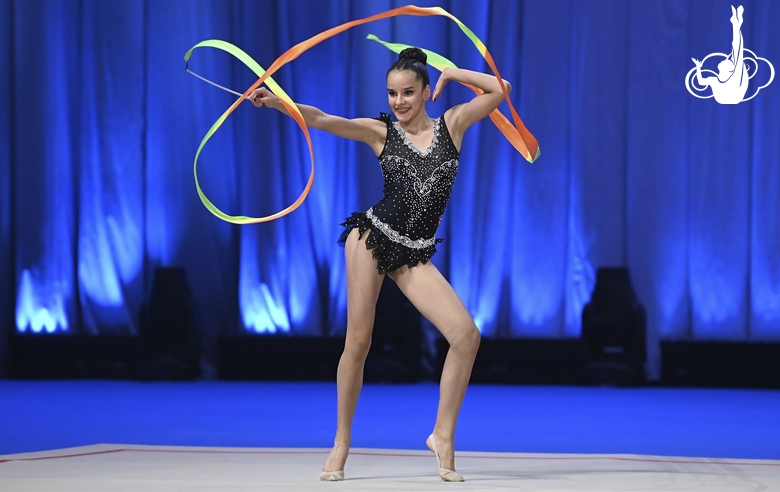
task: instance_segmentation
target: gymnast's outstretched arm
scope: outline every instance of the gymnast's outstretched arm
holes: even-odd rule
[[[296,104],[306,123],[309,127],[326,131],[340,137],[367,143],[375,149],[379,147],[380,151],[386,137],[386,123],[370,118],[360,118],[350,119],[326,113],[316,107],[302,104]],[[257,107],[265,106],[276,109],[289,116],[289,112],[277,97],[265,87],[260,87],[252,92],[248,99]]]

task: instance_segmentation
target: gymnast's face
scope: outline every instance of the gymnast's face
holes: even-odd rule
[[[399,122],[409,122],[425,110],[425,104],[430,92],[430,87],[422,87],[422,81],[417,79],[415,73],[409,70],[394,70],[389,73],[387,77],[387,87],[388,101],[389,105]]]

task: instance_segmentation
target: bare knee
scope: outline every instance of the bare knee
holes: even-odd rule
[[[469,353],[476,353],[479,347],[481,339],[481,335],[475,324],[472,321],[469,326],[454,337],[450,344],[452,349],[460,352]]]
[[[367,335],[357,335],[347,336],[344,349],[343,356],[348,358],[352,361],[357,362],[365,361],[366,358],[371,345],[371,333]]]

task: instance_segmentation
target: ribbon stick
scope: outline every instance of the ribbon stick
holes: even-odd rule
[[[186,68],[186,72],[202,80],[207,83],[234,95],[242,97],[242,94],[238,92],[223,86],[212,81],[196,73],[188,68]]]
[[[454,21],[480,52],[501,84],[514,124],[496,110],[490,117],[499,129],[518,151],[531,163],[540,156],[538,143],[531,133],[527,130],[512,104],[502,78],[491,55],[484,44],[465,24],[445,10],[439,7],[424,8],[410,5],[389,10],[375,15],[345,23],[322,32],[295,45],[275,60],[268,68],[264,69],[248,55],[237,47],[224,41],[216,40],[208,40],[197,44],[185,54],[184,59],[187,64],[195,48],[210,47],[226,51],[240,60],[259,77],[217,120],[202,139],[195,156],[194,171],[197,190],[200,198],[208,210],[218,217],[231,223],[242,224],[265,222],[284,216],[298,208],[305,199],[313,185],[315,166],[313,147],[307,126],[299,110],[292,100],[271,77],[281,67],[297,58],[304,52],[316,45],[355,26],[401,15],[426,16],[444,16]],[[279,99],[304,133],[308,144],[311,161],[311,172],[306,186],[295,202],[280,212],[264,217],[231,216],[218,209],[204,194],[199,184],[197,176],[197,163],[201,152],[205,145],[226,119],[252,92],[264,82]],[[450,61],[432,52],[431,60],[442,66],[455,66]],[[472,87],[479,94],[479,89]]]

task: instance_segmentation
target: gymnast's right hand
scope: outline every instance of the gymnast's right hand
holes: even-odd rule
[[[265,87],[261,87],[254,90],[248,97],[254,106],[258,107],[267,106],[271,108],[279,108],[279,101],[277,97],[269,90]]]

